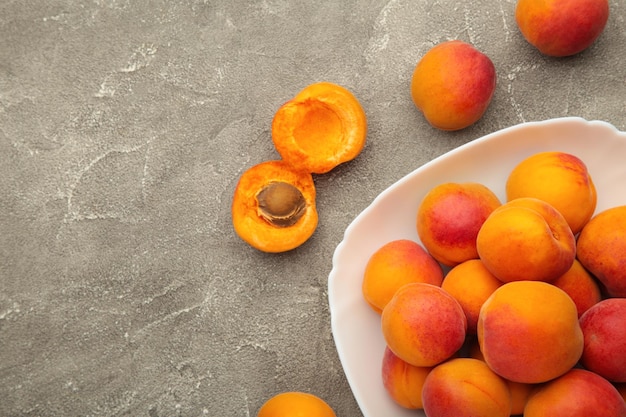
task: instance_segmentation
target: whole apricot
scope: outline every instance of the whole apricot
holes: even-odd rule
[[[272,122],[272,139],[276,149],[283,159],[292,165],[295,169],[318,174],[327,173],[338,165],[356,158],[365,145],[367,133],[367,120],[366,115],[358,99],[345,87],[329,82],[319,82],[307,86],[278,109]]]
[[[316,395],[303,392],[292,391],[280,393],[270,398],[262,405],[257,414],[258,417],[337,417],[334,411],[326,402]]]
[[[577,258],[586,269],[600,281],[610,296],[626,298],[626,206],[617,206],[602,211],[594,216],[585,226],[579,234],[577,242]]]
[[[503,378],[508,387],[511,399],[511,415],[522,415],[527,401],[537,384],[524,383],[512,381],[505,378]],[[480,360],[484,362],[484,357],[481,351],[478,343],[476,340],[469,344],[469,357]]]
[[[458,301],[465,313],[468,324],[467,334],[476,334],[478,317],[481,308],[483,304],[495,290],[503,284],[486,268],[480,259],[470,259],[455,266],[447,273],[441,287]]]
[[[488,56],[478,50],[471,44],[458,40],[453,40],[440,43],[426,52],[416,65],[411,79],[411,97],[416,107],[420,110],[431,125],[442,130],[458,130],[470,126],[481,118],[490,104],[496,85],[496,72],[494,64]]]
[[[618,391],[609,381],[590,371],[574,368],[561,376],[543,385],[531,394],[524,410],[524,417],[626,417],[626,404]]]
[[[581,363],[585,368],[602,376],[612,382],[626,383],[626,298],[609,298],[601,301],[590,308],[579,318],[584,337],[584,349],[581,359]]]
[[[541,383],[562,375],[574,366],[580,358],[583,350],[583,335],[579,322],[575,304],[565,292],[551,284],[540,281],[514,281],[497,288],[480,310],[477,328],[478,341],[485,361],[496,373],[509,380],[524,383]]]
[[[546,201],[559,211],[567,221],[571,228],[573,233],[577,234],[592,216],[596,208],[597,198],[595,186],[584,162],[574,155],[565,152],[553,151],[536,153],[518,163],[507,177],[506,186],[507,201],[522,197],[533,197]]]
[[[534,198],[527,197],[512,200],[497,208],[485,221],[478,233],[476,243],[478,255],[488,270],[503,282],[508,282],[521,280],[550,281],[562,275],[571,268],[576,255],[576,241],[571,229],[563,216],[547,202]]]
[[[414,283],[405,285],[399,289],[383,310],[381,317],[382,332],[387,345],[395,355],[412,365],[422,367],[428,367],[436,365],[453,356],[461,347],[465,340],[467,325],[466,317],[459,303],[450,295],[439,287],[424,283]]]
[[[433,367],[417,367],[410,364],[396,356],[387,346],[384,352],[382,364],[382,378],[384,388],[394,401],[401,406],[408,409],[419,409],[423,408],[422,397],[422,389],[425,378]]]
[[[550,281],[551,284],[556,286],[566,292],[574,302],[577,308],[579,317],[592,306],[601,301],[602,297],[600,288],[596,280],[582,265],[576,258],[570,269],[564,274],[554,280]]]
[[[423,382],[422,397],[424,412],[429,417],[466,416],[509,417],[511,412],[511,402],[509,390],[504,380],[490,369],[483,361],[471,358],[455,358],[434,367]]]
[[[436,260],[445,265],[451,267],[467,260],[477,258],[476,237],[483,223],[495,208],[499,207],[501,203],[497,196],[487,187],[481,184],[472,182],[462,183],[451,183],[441,183],[434,187],[424,196],[418,208],[416,222],[417,233],[423,245]]]
[[[316,208],[316,190],[311,174],[294,170],[291,165],[279,160],[262,162],[248,169],[241,175],[234,192],[231,209],[232,221],[235,231],[240,238],[258,250],[271,253],[284,252],[298,247],[310,238],[316,229],[318,222],[318,216]]]
[[[609,14],[609,5],[608,0],[518,0],[515,12],[516,21],[520,31],[527,41],[542,53],[548,56],[560,57],[574,55],[586,49],[598,38],[605,28]]]
[[[407,239],[398,239],[385,244],[371,255],[366,265],[362,285],[362,292],[370,307],[380,314],[385,306],[401,286],[414,282],[423,282],[440,286],[443,279],[443,270],[437,261],[417,242]]]

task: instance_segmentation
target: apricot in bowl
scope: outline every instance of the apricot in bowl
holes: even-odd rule
[[[232,221],[235,230],[239,237],[256,249],[269,253],[283,252],[296,248],[305,242],[315,231],[318,221],[316,206],[316,190],[311,174],[293,170],[291,166],[283,161],[266,161],[250,168],[242,174],[235,189],[231,207]]]
[[[415,215],[417,207],[429,190],[441,183],[474,181],[483,184],[494,191],[501,202],[506,200],[505,180],[514,166],[525,158],[538,152],[558,150],[582,157],[593,177],[598,194],[597,212],[626,203],[626,195],[622,190],[626,177],[626,166],[623,162],[623,156],[626,152],[626,134],[608,123],[569,117],[537,122],[528,122],[495,132],[467,143],[410,172],[376,197],[349,225],[333,256],[333,267],[328,280],[328,293],[332,332],[340,360],[353,393],[364,417],[392,416],[397,417],[425,417],[423,410],[409,410],[395,403],[381,383],[380,362],[386,347],[385,339],[381,331],[381,316],[375,313],[364,299],[361,289],[365,265],[373,253],[384,244],[395,239],[411,239],[422,243],[415,228]],[[578,311],[569,313],[569,321],[573,324]]]
[[[272,139],[275,147],[283,160],[292,165],[294,169],[316,174],[325,174],[338,165],[356,158],[365,145],[367,133],[367,121],[365,113],[359,101],[348,89],[330,82],[317,82],[306,87],[278,109],[272,122]]]

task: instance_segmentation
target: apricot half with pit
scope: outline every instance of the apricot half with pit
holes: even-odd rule
[[[442,42],[430,49],[418,62],[413,72],[410,89],[413,102],[432,126],[444,130],[458,130],[470,126],[481,118],[490,103],[496,87],[496,72],[494,64],[488,56],[476,49],[473,45],[457,40]]]
[[[346,88],[330,82],[319,82],[306,87],[293,98],[281,106],[275,114],[272,124],[272,139],[275,147],[282,159],[292,165],[294,169],[317,174],[325,174],[338,165],[356,158],[365,145],[367,133],[367,121],[365,113],[357,98]]]
[[[250,168],[240,177],[234,193],[231,210],[233,225],[237,234],[246,242],[255,248],[265,252],[283,252],[296,248],[309,239],[317,227],[318,217],[316,206],[316,190],[311,174],[297,171],[284,161],[266,161]]]

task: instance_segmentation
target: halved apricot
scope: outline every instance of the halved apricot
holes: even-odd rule
[[[367,130],[366,114],[357,99],[347,88],[328,82],[319,82],[308,86],[279,108],[274,117],[272,124],[272,140],[281,158],[299,170],[317,174],[326,173],[338,165],[356,158],[365,145]]]
[[[246,242],[258,250],[274,253],[287,251],[296,248],[309,239],[317,227],[318,217],[316,206],[316,191],[312,176],[308,173],[296,171],[285,161],[266,161],[250,168],[242,174],[235,189],[231,209],[233,225],[237,234]]]

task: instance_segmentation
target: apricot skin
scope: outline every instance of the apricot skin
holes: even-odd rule
[[[292,417],[296,416],[319,417],[337,417],[333,409],[326,402],[316,395],[303,392],[292,391],[280,393],[270,398],[262,405],[255,417]]]
[[[563,375],[545,384],[532,393],[527,402],[524,412],[524,417],[626,417],[626,404],[618,391],[609,381],[590,371],[574,368]]]
[[[374,252],[370,257],[365,269],[362,285],[362,291],[365,299],[373,310],[380,314],[385,306],[401,286],[413,282],[423,282],[438,286],[443,282],[443,270],[433,257],[420,245],[414,241],[406,239],[399,239],[387,243]]]
[[[612,382],[621,383],[626,383],[626,298],[609,298],[601,301],[585,312],[580,319],[580,323],[584,337],[584,348],[581,360],[582,365],[587,369],[600,375]]]
[[[602,296],[600,288],[594,277],[587,271],[576,258],[571,268],[567,272],[556,279],[551,281],[551,284],[556,286],[566,292],[572,299],[576,305],[579,317],[586,311],[601,300]]]
[[[489,271],[502,281],[507,282],[523,280],[542,281],[550,281],[562,275],[570,269],[576,256],[576,243],[575,238],[567,222],[561,214],[545,201],[534,198],[526,197],[509,201],[498,208],[486,219],[477,236],[476,244],[479,256]]]
[[[415,105],[424,115],[426,119],[432,126],[444,130],[458,130],[470,126],[482,117],[489,105],[495,90],[496,82],[496,71],[493,62],[484,54],[469,44],[458,40],[454,40],[441,43],[433,47],[420,59],[413,72],[411,84],[411,96]]]
[[[508,176],[506,183],[507,201],[522,197],[533,197],[547,202],[560,212],[567,221],[573,233],[577,234],[592,216],[596,208],[597,196],[595,186],[586,166],[582,160],[574,155],[565,152],[552,151],[533,154],[516,165]]]
[[[501,286],[503,283],[487,270],[481,260],[477,259],[470,259],[452,268],[446,275],[441,287],[457,300],[465,312],[468,324],[467,334],[476,334],[478,315],[483,304],[495,290]]]
[[[460,349],[465,340],[467,325],[465,314],[457,301],[438,286],[422,283],[412,283],[404,286],[399,289],[383,310],[381,317],[382,333],[387,344],[394,354],[410,364],[415,366],[426,367],[433,366],[450,358]]]
[[[416,220],[416,226],[418,234],[424,246],[433,257],[441,263],[447,266],[454,266],[467,260],[477,258],[476,237],[483,223],[495,208],[499,207],[501,203],[496,195],[488,188],[482,184],[467,182],[469,183],[443,183],[434,187],[428,192],[419,205]]]
[[[518,0],[515,16],[518,27],[527,41],[542,53],[548,56],[561,57],[573,55],[583,51],[594,43],[604,29],[609,15],[609,5],[608,0]]]
[[[486,363],[499,375],[512,381],[531,384],[544,382],[562,375],[574,366],[580,358],[583,350],[583,334],[579,324],[576,306],[565,292],[551,284],[540,281],[515,281],[505,284],[497,289],[483,305],[480,312],[477,328],[478,341]]]
[[[511,396],[511,415],[522,415],[526,403],[530,395],[537,384],[532,384],[516,382],[503,378],[507,385]],[[484,362],[484,357],[481,351],[478,342],[475,341],[469,345],[469,357],[480,360]]]
[[[610,297],[626,297],[626,206],[617,206],[605,210],[597,214],[587,223],[578,236],[577,245],[577,256],[582,265],[601,282]]]
[[[471,358],[456,358],[436,366],[427,376],[422,389],[422,398],[425,414],[430,417],[463,416],[509,417],[511,410],[511,401],[508,387],[503,379],[496,374],[482,361]]]
[[[422,397],[422,389],[425,378],[433,367],[417,367],[409,364],[398,357],[386,346],[384,353],[381,372],[384,387],[387,392],[396,403],[405,408],[410,409],[419,409],[423,408]]]

